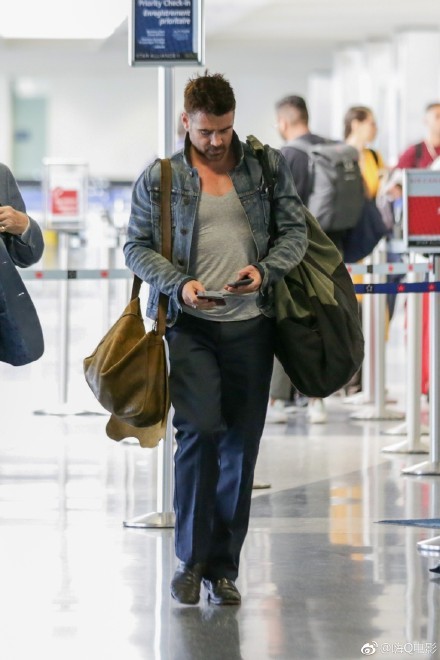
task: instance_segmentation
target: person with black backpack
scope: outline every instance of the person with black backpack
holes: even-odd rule
[[[276,126],[285,143],[280,149],[286,160],[292,173],[298,193],[303,203],[307,207],[311,183],[309,165],[309,156],[303,148],[295,146],[295,141],[302,139],[306,144],[315,145],[325,143],[326,139],[309,131],[309,116],[306,102],[301,96],[289,95],[280,100],[276,105]],[[295,413],[297,408],[293,403],[295,398],[297,404],[307,404],[307,399],[295,390],[279,361],[275,357],[270,392],[270,403],[268,407],[266,418],[266,423],[287,423],[289,415]],[[325,421],[323,413],[319,410],[319,422]],[[311,405],[307,410],[310,414]]]
[[[302,97],[291,96],[283,99],[277,104],[278,126],[280,134],[287,142],[281,149],[291,169],[301,199],[318,221],[322,229],[331,239],[342,253],[343,241],[347,232],[356,226],[365,202],[364,184],[360,167],[358,149],[344,142],[332,140],[313,134],[309,131],[307,105]]]
[[[305,100],[301,96],[291,95],[283,98],[276,104],[277,126],[279,132],[285,143],[280,149],[288,163],[296,185],[298,193],[304,205],[307,207],[312,186],[311,175],[309,168],[309,157],[306,145],[312,146],[327,143],[327,139],[311,132],[309,126],[309,114]]]
[[[365,206],[368,186],[364,179],[360,161],[364,162],[364,156],[357,144],[331,140],[312,133],[309,127],[309,116],[306,102],[301,96],[291,95],[283,98],[276,105],[277,127],[286,144],[280,149],[289,165],[299,194],[305,206],[309,208],[327,235],[344,255],[345,239],[357,225]],[[271,389],[271,405],[268,411],[267,421],[287,421],[286,409],[282,412],[277,405],[282,387],[287,392],[287,384],[280,366],[276,362]],[[324,402],[319,399],[310,399],[308,407],[308,418],[310,423],[325,423],[327,418]],[[285,419],[276,419],[277,414]]]
[[[279,101],[276,105],[277,120],[276,124],[279,132],[285,143],[280,149],[288,164],[293,176],[298,193],[304,205],[307,206],[311,187],[311,180],[309,168],[309,156],[302,145],[295,146],[297,140],[302,140],[304,144],[315,145],[325,143],[326,139],[309,131],[309,116],[306,102],[302,97],[295,95],[289,95]],[[270,401],[266,418],[266,423],[287,423],[288,415],[296,412],[296,407],[292,403],[296,393],[289,379],[281,365],[275,357],[271,384]]]

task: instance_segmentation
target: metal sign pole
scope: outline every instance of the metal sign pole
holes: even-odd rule
[[[173,501],[174,481],[173,476],[174,446],[174,431],[172,423],[172,410],[169,411],[166,436],[157,449],[157,511],[124,522],[124,527],[149,528],[167,528],[174,527],[175,517],[173,510]],[[174,123],[174,68],[162,66],[159,70],[159,154],[161,158],[170,156],[174,149],[175,128]],[[168,346],[166,349],[168,358]]]
[[[187,0],[183,2],[158,3],[157,11],[151,12],[145,11],[145,3],[141,0],[131,0],[129,22],[129,64],[133,66],[138,65],[159,65],[158,73],[159,77],[159,154],[161,158],[168,157],[173,153],[175,137],[174,66],[204,65],[204,23],[203,0]],[[174,514],[172,510],[173,486],[173,447],[174,435],[170,412],[165,439],[158,447],[158,492],[157,496],[158,512],[145,516],[143,520],[137,519],[135,527],[174,527]],[[128,522],[123,525],[131,526]]]

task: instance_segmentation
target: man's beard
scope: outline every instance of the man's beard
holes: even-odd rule
[[[203,151],[198,148],[193,144],[194,149],[202,156],[208,160],[213,160],[217,161],[222,159],[225,155],[227,151],[226,147],[223,146],[218,148],[214,148],[210,146]]]

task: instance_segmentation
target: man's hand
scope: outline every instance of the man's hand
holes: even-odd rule
[[[202,284],[196,280],[191,280],[185,284],[183,288],[181,293],[184,304],[195,309],[206,310],[212,309],[216,307],[216,303],[212,301],[202,300],[197,297],[197,293],[198,291],[202,292],[206,290]]]
[[[231,287],[227,285],[224,287],[226,291],[236,294],[242,294],[254,292],[260,288],[262,281],[261,275],[259,270],[254,266],[250,265],[238,271],[238,275],[237,280],[248,278],[250,278],[254,281],[250,284],[245,286]]]
[[[0,206],[0,233],[7,232],[16,235],[22,235],[29,225],[28,216],[24,213],[16,210],[10,206]]]

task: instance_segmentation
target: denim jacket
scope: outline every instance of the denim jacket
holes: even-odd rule
[[[172,175],[171,209],[172,225],[172,262],[167,261],[161,254],[160,205],[160,159],[147,167],[134,186],[128,231],[124,251],[127,266],[144,281],[151,285],[146,316],[156,320],[160,292],[169,296],[167,323],[173,325],[182,306],[180,292],[185,283],[196,278],[188,271],[194,224],[197,216],[201,187],[197,169],[191,166],[189,158],[190,143],[187,136],[184,150],[176,153],[171,157]],[[304,214],[289,167],[279,151],[269,148],[270,164],[276,178],[273,203],[276,237],[269,250],[269,232],[270,206],[267,192],[262,181],[262,169],[252,149],[246,144],[241,142],[234,132],[232,145],[237,157],[237,165],[229,174],[247,217],[257,250],[258,262],[254,264],[262,275],[258,304],[262,313],[268,316],[274,316],[272,286],[302,260],[308,244]]]

